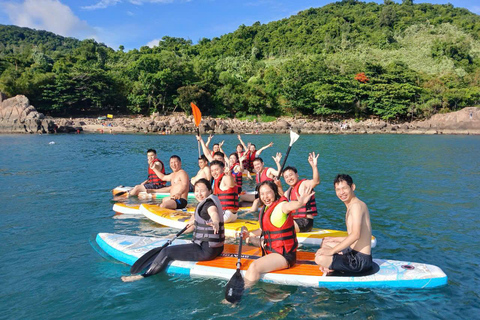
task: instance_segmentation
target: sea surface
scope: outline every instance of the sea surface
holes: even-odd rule
[[[373,253],[374,257],[427,263],[439,266],[448,276],[448,286],[432,289],[353,289],[334,290],[258,283],[236,307],[222,303],[226,281],[215,279],[198,279],[162,274],[133,283],[123,283],[119,277],[129,274],[129,267],[105,256],[93,241],[98,232],[109,232],[136,235],[171,235],[175,230],[160,227],[144,219],[114,216],[111,189],[119,185],[134,185],[146,179],[146,149],[155,148],[166,165],[172,154],[180,155],[188,174],[196,174],[198,151],[194,136],[80,134],[76,135],[0,135],[0,258],[0,319],[227,319],[231,318],[278,319],[346,318],[351,319],[480,319],[480,136],[417,135],[304,135],[294,144],[287,162],[297,167],[302,177],[311,177],[311,169],[307,161],[308,152],[318,152],[321,184],[315,189],[320,215],[315,221],[315,227],[344,229],[345,206],[335,196],[332,181],[337,173],[349,173],[357,186],[356,195],[369,206],[374,234],[379,242]],[[267,166],[274,166],[272,157],[276,151],[285,152],[289,142],[289,135],[244,135],[243,140],[255,143],[258,148],[273,141],[275,145],[262,153]],[[239,140],[233,135],[214,136],[214,142],[225,140],[224,150],[232,153]]]

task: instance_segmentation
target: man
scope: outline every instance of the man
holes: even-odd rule
[[[318,156],[314,152],[309,154],[308,161],[312,168],[312,180],[300,179],[296,168],[289,166],[285,168],[282,174],[285,181],[290,187],[284,194],[288,201],[295,201],[307,191],[305,190],[312,190],[320,183],[320,179],[317,164]],[[308,232],[312,230],[313,226],[313,220],[317,213],[315,197],[314,194],[309,200],[305,206],[291,212],[295,223],[295,232]]]
[[[164,198],[160,206],[161,207],[171,209],[181,209],[186,207],[189,188],[189,179],[188,175],[181,167],[181,161],[180,157],[176,155],[172,155],[170,158],[170,168],[174,171],[170,174],[166,175],[159,171],[154,169],[155,172],[162,180],[171,182],[170,193],[170,198]],[[146,191],[150,193],[154,193],[154,190],[150,191]]]
[[[201,178],[208,180],[206,181],[211,181],[212,179],[211,171],[209,166],[208,165],[208,160],[205,155],[202,155],[202,156],[198,158],[198,165],[200,169],[197,173],[197,175],[191,178],[190,183],[191,183],[190,188],[193,193],[193,186],[198,180],[203,179]]]
[[[345,218],[348,236],[339,238],[328,237],[323,240],[321,248],[316,253],[315,262],[320,266],[320,270],[326,273],[333,271],[343,272],[349,274],[359,274],[367,271],[371,269],[373,265],[371,251],[371,227],[369,211],[365,203],[356,197],[354,192],[356,187],[351,177],[345,174],[340,174],[335,177],[334,183],[335,191],[337,196],[346,206],[347,210]]]
[[[163,162],[157,158],[156,150],[152,149],[147,150],[148,172],[148,178],[143,182],[139,185],[137,185],[131,190],[126,194],[129,196],[137,196],[141,192],[147,192],[148,189],[159,189],[165,187],[166,181],[162,180],[155,172],[155,170],[164,174],[165,170]]]
[[[231,222],[237,220],[237,212],[239,208],[238,191],[236,182],[235,178],[231,175],[230,169],[225,169],[225,165],[222,161],[215,160],[211,162],[210,167],[212,175],[215,180],[214,185],[214,195],[218,196],[224,212],[224,223]]]
[[[277,152],[276,156],[272,157],[277,165],[277,170],[269,167],[264,167],[264,162],[262,158],[256,158],[253,162],[253,167],[256,174],[256,183],[257,187],[263,182],[268,180],[273,181],[279,174],[281,168],[280,161],[282,156],[281,153]],[[256,194],[246,194],[242,195],[241,200],[247,202],[253,202],[251,208],[247,212],[255,212],[258,208],[259,203],[258,198],[258,193]]]

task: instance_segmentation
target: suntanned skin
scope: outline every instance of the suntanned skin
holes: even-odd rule
[[[156,153],[152,152],[148,152],[147,154],[147,158],[148,164],[151,169],[156,169],[159,171],[161,171],[163,167],[161,163],[157,161],[156,162],[152,161],[157,157]],[[146,192],[147,189],[143,186],[148,182],[148,179],[147,179],[139,185],[137,185],[131,190],[126,194],[129,196],[136,196],[141,192]]]
[[[222,179],[219,186],[222,191],[224,191],[236,186],[236,182],[234,177],[232,176],[231,171],[227,168],[223,168],[223,169],[219,166],[220,165],[215,164],[211,165],[211,172],[214,179],[217,180],[223,172],[225,174]]]
[[[371,255],[371,227],[369,211],[365,203],[355,196],[355,183],[350,187],[346,181],[341,181],[335,184],[335,191],[337,196],[346,206],[347,211],[345,217],[348,236],[339,238],[329,237],[324,239],[321,247],[316,253],[315,262],[319,265],[321,270],[327,273],[333,271],[329,269],[333,259],[333,254],[337,253],[349,247],[364,254]]]
[[[270,253],[252,262],[249,267],[245,275],[245,286],[250,287],[258,281],[261,275],[261,274],[273,271],[288,268],[288,261],[281,255],[277,253]],[[311,188],[309,192],[300,197],[297,201],[293,201],[280,203],[283,213],[289,213],[292,211],[296,210],[305,205],[313,194]],[[259,191],[259,197],[266,206],[272,205],[275,200],[275,192],[267,185],[263,185]],[[244,239],[249,240],[253,243],[257,243],[259,242],[258,238],[263,230],[259,229],[250,232],[244,227],[242,227],[242,235]]]
[[[318,159],[319,155],[317,155],[313,152],[309,154],[308,161],[312,168],[312,179],[303,181],[300,185],[298,191],[300,196],[304,194],[308,188],[311,190],[317,186],[320,182],[320,178],[317,166]],[[282,174],[287,185],[293,188],[297,183],[300,179],[298,173],[296,173],[292,170],[286,170]],[[306,217],[311,219],[315,217],[309,213]],[[296,233],[300,231],[298,226],[295,222]],[[286,194],[286,197],[289,198],[289,194]],[[276,166],[280,165],[278,162]]]
[[[194,185],[196,181],[200,180],[200,179],[204,178],[209,181],[210,181],[212,177],[211,173],[210,168],[208,165],[208,162],[202,159],[198,159],[198,164],[200,168],[196,176],[192,177],[190,181],[192,185]]]
[[[160,206],[160,207],[172,209],[176,209],[177,207],[175,200],[180,198],[187,199],[188,197],[189,183],[189,179],[188,175],[181,167],[181,162],[176,158],[170,158],[170,167],[173,171],[171,174],[165,175],[158,171],[154,170],[160,179],[171,182],[170,193],[170,198],[164,198]],[[151,191],[156,191],[154,190],[148,190]]]

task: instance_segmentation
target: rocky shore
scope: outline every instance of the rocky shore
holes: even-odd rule
[[[461,134],[480,135],[480,107],[468,107],[458,111],[444,114],[437,114],[427,120],[401,123],[389,123],[376,119],[370,119],[357,122],[352,119],[336,122],[323,121],[314,119],[281,117],[272,122],[242,121],[235,119],[223,119],[203,117],[199,128],[201,133],[229,134],[286,133],[291,129],[303,134]],[[177,113],[167,116],[155,114],[149,117],[125,116],[115,116],[111,119],[105,117],[83,118],[57,118],[47,117],[36,111],[25,96],[17,96],[6,100],[0,92],[0,133],[102,133],[106,134],[125,133],[158,134],[183,134],[197,132],[192,116],[187,116],[183,113]]]

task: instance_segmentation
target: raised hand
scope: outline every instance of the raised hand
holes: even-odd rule
[[[310,186],[306,188],[303,194],[299,197],[297,201],[298,201],[303,205],[307,204],[307,203],[311,197],[315,194],[315,192]]]
[[[281,157],[282,159],[282,154],[279,152],[277,152],[275,157],[272,156],[272,158],[277,164],[280,163]]]
[[[312,167],[316,167],[317,166],[319,154],[315,155],[315,152],[311,152],[313,153],[309,153],[308,161],[309,163]]]

